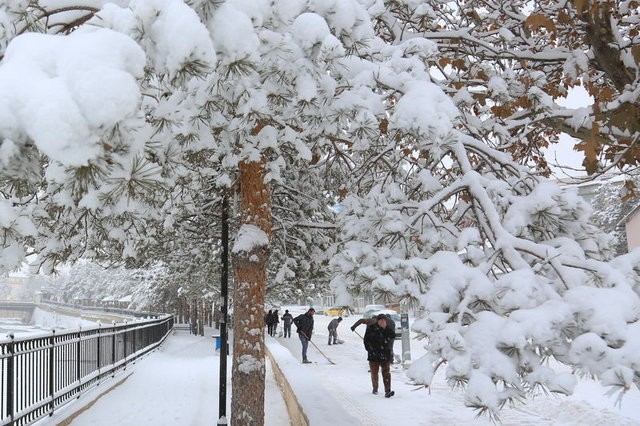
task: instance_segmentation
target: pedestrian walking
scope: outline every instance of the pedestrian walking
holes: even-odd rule
[[[337,317],[339,318],[334,319],[329,323],[328,328],[329,334],[328,341],[328,345],[336,344],[338,343],[337,332],[337,328],[341,321],[342,321],[342,317]]]
[[[282,317],[284,332],[284,337],[286,338],[290,338],[291,336],[291,326],[293,322],[293,316],[288,312],[290,311],[286,310]]]
[[[295,317],[293,321],[297,328],[297,332],[302,345],[302,362],[306,364],[310,362],[307,357],[307,352],[308,344],[311,339],[313,330],[314,322],[313,316],[315,313],[315,309],[311,307],[307,311],[307,312],[296,317]]]
[[[273,311],[271,310],[269,310],[265,317],[265,323],[267,327],[267,331],[269,335],[272,335],[273,325],[274,324],[273,317]]]
[[[387,317],[383,314],[379,314],[376,318],[375,324],[368,325],[364,337],[364,345],[368,355],[367,359],[369,363],[372,387],[372,394],[378,394],[379,376],[379,370],[382,376],[386,399],[392,396],[396,393],[391,390],[391,381],[390,366],[393,354],[389,348],[389,340],[395,339],[395,333],[394,329],[390,328],[387,323]]]
[[[279,314],[277,308],[275,311],[274,309],[273,315],[272,322],[273,320],[272,332],[271,336],[275,337],[276,333],[277,333],[277,329],[279,321]]]

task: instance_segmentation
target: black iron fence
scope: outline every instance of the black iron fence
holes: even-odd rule
[[[46,416],[53,414],[55,410],[75,397],[79,397],[84,390],[97,383],[104,377],[112,375],[118,370],[126,368],[127,363],[155,348],[167,337],[173,326],[174,319],[171,315],[159,318],[105,327],[101,326],[73,332],[52,333],[47,336],[15,338],[11,335],[8,340],[0,341],[0,425],[20,426],[30,424]]]

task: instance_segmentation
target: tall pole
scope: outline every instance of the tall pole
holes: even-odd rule
[[[229,251],[228,230],[228,196],[224,193],[222,201],[221,224],[221,242],[222,246],[221,263],[221,296],[222,300],[220,326],[220,332],[221,346],[220,350],[219,395],[219,416],[218,425],[227,424],[226,415],[226,394],[227,372],[228,333],[227,324],[228,302],[228,255]]]

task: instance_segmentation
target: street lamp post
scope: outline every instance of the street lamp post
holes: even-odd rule
[[[227,327],[228,309],[228,255],[229,251],[228,230],[228,198],[225,193],[222,200],[221,225],[221,242],[222,246],[221,261],[221,296],[222,300],[220,326],[220,334],[221,344],[220,351],[219,394],[219,416],[218,425],[223,425],[227,424],[226,415],[226,393],[227,373],[228,331]]]

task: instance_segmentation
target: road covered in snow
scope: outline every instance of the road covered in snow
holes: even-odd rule
[[[354,315],[344,318],[338,329],[339,338],[344,340],[344,344],[329,346],[327,326],[332,317],[316,314],[312,341],[335,365],[330,364],[313,345],[309,345],[308,356],[315,363],[302,365],[306,381],[316,384],[316,393],[330,393],[354,416],[364,425],[408,424],[413,425],[493,425],[487,417],[476,417],[476,411],[464,406],[463,390],[451,390],[444,377],[444,369],[437,375],[430,390],[411,384],[401,368],[392,369],[392,388],[397,395],[386,400],[382,393],[373,396],[364,346],[361,338],[366,328],[362,324],[354,333],[349,328],[362,316]],[[572,397],[540,394],[514,407],[505,407],[501,414],[500,421],[507,425],[640,425],[640,392],[636,389],[629,392],[622,401],[622,410],[615,407],[615,397],[609,398],[603,394],[608,390],[593,382],[582,380]],[[271,339],[289,350],[297,363],[301,361],[301,345],[294,328],[291,339],[276,337]],[[312,424],[341,426],[340,418],[333,418],[331,412],[326,412],[324,419],[312,419]],[[412,357],[415,361],[423,351],[422,343],[414,339],[411,343]],[[313,395],[297,395],[302,405],[315,403]],[[295,307],[282,307],[281,313],[287,308],[296,316],[304,311]],[[400,353],[401,342],[396,340],[395,352]]]

